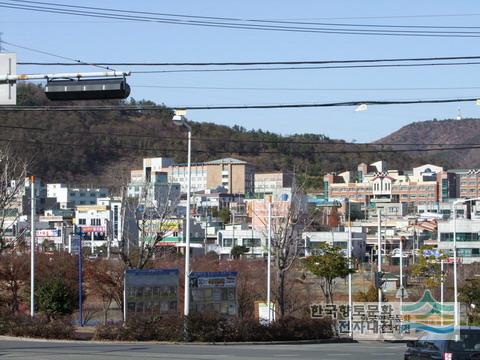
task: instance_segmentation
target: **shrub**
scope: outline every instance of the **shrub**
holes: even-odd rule
[[[70,318],[67,317],[56,319],[49,321],[49,319],[41,316],[33,318],[27,315],[21,314],[4,315],[0,315],[0,334],[21,337],[30,337],[50,339],[68,339],[73,338],[74,332],[74,328],[71,324]]]
[[[183,337],[183,323],[181,318],[168,316],[162,317],[130,316],[125,324],[119,323],[108,323],[105,325],[100,325],[96,327],[94,338],[98,340],[110,340],[133,341],[180,341]]]
[[[258,320],[249,319],[243,320],[220,317],[215,314],[191,314],[187,321],[189,340],[203,342],[279,341],[286,340],[311,340],[331,338],[334,334],[331,319],[308,319],[286,318],[268,325],[261,325]],[[98,325],[96,329],[95,339],[102,340],[113,340],[136,341],[148,340],[163,341],[183,341],[183,319],[178,317],[159,317],[155,318],[131,317],[125,325],[119,324]]]
[[[75,304],[75,298],[73,293],[69,287],[64,282],[61,278],[51,278],[41,283],[36,293],[38,299],[37,302],[39,310],[45,314],[50,318],[54,318],[59,315],[71,314],[73,312]]]

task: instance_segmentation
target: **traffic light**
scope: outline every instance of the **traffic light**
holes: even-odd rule
[[[381,272],[375,272],[375,288],[380,289],[385,282],[385,280],[383,278],[385,274],[386,273],[379,271]]]
[[[48,99],[57,101],[62,100],[70,100],[123,99],[129,96],[130,92],[130,87],[127,83],[125,78],[101,78],[103,79],[69,80],[48,80],[45,89],[45,93]]]

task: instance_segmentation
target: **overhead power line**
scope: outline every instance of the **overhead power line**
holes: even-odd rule
[[[474,31],[476,27],[449,27],[427,26],[396,26],[373,24],[350,24],[316,23],[307,23],[287,21],[276,21],[212,17],[172,14],[166,14],[128,10],[78,6],[47,2],[40,2],[16,0],[0,1],[0,7],[14,9],[38,12],[99,18],[134,21],[139,22],[172,24],[180,25],[252,30],[330,34],[355,35],[433,37],[458,37],[471,38],[480,37],[480,32]],[[443,29],[441,30],[427,30],[429,29]],[[396,29],[390,31],[391,27]],[[473,31],[464,31],[468,29]]]
[[[478,29],[478,26],[453,26],[411,25],[396,25],[374,24],[363,24],[341,23],[332,23],[305,21],[301,21],[293,19],[255,19],[228,17],[208,16],[202,16],[186,14],[181,14],[154,12],[129,10],[122,9],[95,7],[56,3],[26,0],[8,0],[9,2],[49,5],[61,8],[69,8],[94,10],[132,14],[166,16],[176,18],[201,19],[208,20],[234,21],[239,22],[265,23],[286,24],[320,25],[325,26],[343,26],[360,27],[415,28],[428,28],[453,29],[457,28],[466,29]],[[445,16],[466,16],[464,15],[442,15]]]
[[[468,145],[466,146],[460,146],[433,148],[398,149],[366,149],[344,150],[309,150],[309,154],[342,154],[340,155],[353,154],[370,153],[374,154],[385,153],[427,152],[438,151],[465,150],[480,149],[480,145]],[[70,142],[68,143],[53,141],[23,140],[17,139],[0,138],[0,142],[8,142],[39,145],[58,146],[91,148],[93,144],[78,144]],[[143,152],[148,151],[152,151],[166,153],[186,152],[188,149],[164,149],[148,147],[136,147],[121,145],[95,144],[102,148],[123,149],[133,151],[139,151]],[[286,152],[278,150],[265,150],[251,151],[225,150],[223,147],[220,151],[216,149],[208,151],[204,150],[196,150],[197,153],[208,153],[213,152],[221,154],[255,155],[262,154],[281,154]]]
[[[80,60],[75,59],[68,57],[67,57],[50,52],[44,51],[45,50],[40,50],[25,46],[16,44],[10,42],[4,41],[2,41],[2,43],[18,48],[19,48],[33,52],[58,58],[66,60],[69,60],[74,62],[73,64],[86,66],[84,65],[110,70],[115,70],[107,66],[106,66],[98,64],[94,64]]]
[[[207,143],[215,142],[241,144],[264,144],[287,145],[303,145],[326,146],[336,145],[349,146],[369,146],[373,147],[378,146],[480,146],[480,143],[401,143],[363,143],[340,141],[326,139],[313,141],[314,140],[284,139],[284,138],[276,140],[258,139],[215,138],[195,137],[191,141]],[[145,134],[139,134],[96,131],[90,131],[60,130],[29,126],[15,125],[0,124],[0,128],[16,130],[34,131],[45,132],[51,134],[67,134],[87,136],[98,136],[110,138],[114,137],[123,138],[139,138],[159,140],[187,140],[174,136],[169,136]]]
[[[345,107],[363,105],[372,105],[374,106],[425,104],[456,103],[465,102],[476,102],[479,98],[461,98],[439,99],[411,100],[395,100],[375,101],[369,100],[340,102],[318,103],[270,104],[244,105],[218,105],[186,106],[184,105],[172,106],[168,108],[190,110],[224,110],[257,109],[278,109],[310,108],[333,107]],[[165,111],[166,107],[152,106],[120,105],[92,106],[77,106],[4,106],[0,107],[0,112],[13,111],[99,111]]]
[[[470,56],[454,56],[432,57],[393,58],[361,59],[326,60],[308,60],[286,61],[245,61],[223,62],[114,62],[92,62],[88,64],[105,66],[109,65],[122,66],[144,66],[148,67],[153,66],[242,66],[265,65],[298,65],[331,64],[373,63],[394,62],[412,62],[435,61],[468,60],[480,59],[480,55],[474,55]],[[61,66],[77,66],[84,65],[76,61],[74,62],[18,62],[17,65]]]
[[[385,64],[363,65],[349,65],[327,66],[311,66],[273,67],[260,67],[256,68],[252,67],[242,68],[231,68],[209,69],[191,69],[169,70],[132,70],[130,74],[152,74],[175,73],[189,73],[212,72],[234,72],[257,71],[274,71],[297,70],[313,70],[336,69],[374,68],[408,67],[421,67],[444,66],[456,66],[475,65],[479,65],[480,62],[473,62],[468,62],[433,63],[394,64]]]

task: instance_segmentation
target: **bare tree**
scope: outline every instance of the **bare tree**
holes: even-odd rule
[[[6,250],[13,248],[22,234],[15,234],[12,229],[21,214],[21,200],[25,187],[25,179],[27,175],[27,163],[15,157],[10,146],[7,145],[0,148],[0,254]]]
[[[292,268],[304,248],[304,244],[301,236],[303,231],[307,228],[314,222],[316,211],[315,209],[310,209],[307,205],[306,198],[301,184],[293,183],[289,201],[275,202],[272,205],[271,238],[271,249],[274,262],[274,266],[276,278],[275,284],[276,288],[276,297],[279,308],[279,313],[280,317],[284,317],[288,307],[286,289],[286,275]],[[268,232],[267,225],[265,228]]]
[[[162,183],[160,184],[148,182],[140,185],[140,192],[134,196],[129,196],[126,188],[124,188],[122,196],[122,208],[124,213],[122,217],[123,222],[122,231],[122,239],[119,251],[121,258],[128,268],[136,268],[141,269],[145,267],[155,254],[157,247],[163,239],[177,231],[183,220],[179,215],[180,188],[179,184]]]

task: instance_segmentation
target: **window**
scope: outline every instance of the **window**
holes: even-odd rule
[[[95,197],[96,195],[96,193],[90,193],[91,198],[92,197]]]
[[[86,225],[86,219],[80,219],[82,218],[78,219],[78,224],[81,225]]]
[[[80,193],[80,197],[85,197],[85,193]]]

